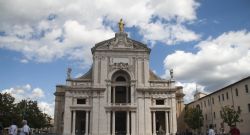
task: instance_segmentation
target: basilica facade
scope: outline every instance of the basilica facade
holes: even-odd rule
[[[154,74],[149,67],[149,61],[150,49],[144,44],[129,38],[127,34],[120,28],[119,32],[115,33],[115,37],[98,43],[91,49],[93,57],[93,63],[89,71],[79,78],[72,78],[70,74],[70,69],[68,72],[68,77],[65,85],[57,85],[55,95],[55,116],[54,114],[55,130],[58,135],[164,135],[169,135],[177,133],[177,121],[180,111],[178,106],[182,106],[183,102],[182,86],[176,86],[173,77],[173,72],[171,72],[171,78],[167,79],[163,79]]]

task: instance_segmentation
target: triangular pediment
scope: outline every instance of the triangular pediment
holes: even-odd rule
[[[127,33],[119,32],[120,33],[116,33],[114,38],[109,39],[98,43],[92,48],[92,53],[97,50],[131,50],[135,51],[138,50],[142,51],[146,51],[150,52],[150,49],[144,44],[140,42],[134,40],[127,37]]]

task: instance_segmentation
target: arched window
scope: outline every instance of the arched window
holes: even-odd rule
[[[116,79],[117,82],[126,82],[126,79],[122,76],[118,76]]]
[[[122,70],[115,72],[112,77],[112,82],[111,86],[112,84],[111,91],[111,103],[130,103],[131,99],[130,81],[130,77],[128,73]]]

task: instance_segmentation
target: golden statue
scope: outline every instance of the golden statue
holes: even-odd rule
[[[118,24],[119,26],[119,31],[122,32],[124,32],[124,25],[126,24],[124,24],[122,19],[121,18]]]

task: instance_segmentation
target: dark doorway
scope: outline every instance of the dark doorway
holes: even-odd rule
[[[166,120],[165,117],[165,111],[156,111],[156,115],[155,113],[156,117],[156,131],[157,135],[161,135],[165,134],[166,130],[166,126],[164,125],[166,124],[165,121]]]
[[[116,135],[126,135],[126,112],[120,111],[116,112],[115,113],[115,129]]]
[[[85,124],[86,116],[86,112],[84,111],[76,111],[75,126],[75,134],[78,135],[84,135],[86,130],[85,129]]]

